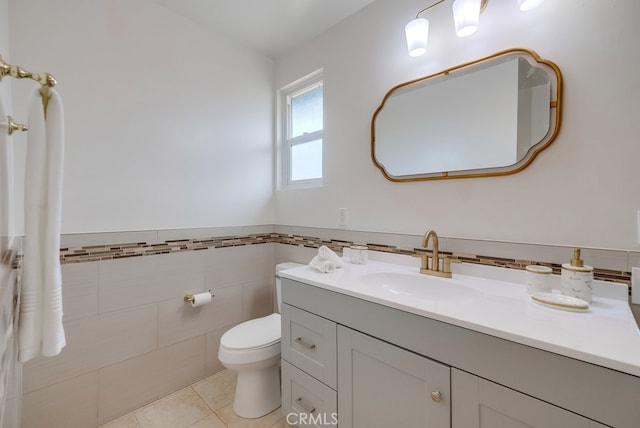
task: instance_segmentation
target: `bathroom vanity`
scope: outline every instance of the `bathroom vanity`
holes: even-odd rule
[[[496,427],[585,428],[607,427],[632,428],[640,426],[640,336],[626,301],[596,297],[587,313],[562,311],[532,303],[524,285],[453,274],[452,279],[441,279],[420,275],[415,268],[371,261],[368,265],[347,265],[331,274],[321,274],[306,266],[282,272],[282,378],[283,412],[308,416],[298,425],[353,427],[415,427],[492,428]]]

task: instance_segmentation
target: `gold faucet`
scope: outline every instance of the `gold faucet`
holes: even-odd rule
[[[426,254],[421,254],[422,262],[420,270],[420,273],[430,275],[448,278],[452,276],[450,269],[450,260],[446,256],[443,260],[443,270],[441,271],[439,266],[440,260],[438,249],[438,236],[434,230],[428,230],[423,237],[422,247],[427,248],[430,238],[433,242],[433,248],[431,260],[431,267],[429,267],[429,256]]]

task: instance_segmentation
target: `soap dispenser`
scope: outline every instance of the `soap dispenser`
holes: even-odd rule
[[[575,247],[574,252],[574,256],[569,263],[562,264],[561,275],[561,293],[566,296],[575,297],[590,303],[592,298],[593,267],[585,265],[580,256],[581,249]]]

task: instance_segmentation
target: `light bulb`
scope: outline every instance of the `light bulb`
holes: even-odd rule
[[[416,18],[408,23],[405,28],[405,32],[407,41],[407,45],[410,56],[418,56],[423,55],[426,51],[428,41],[429,21],[423,18]]]
[[[521,11],[527,11],[532,9],[538,6],[545,1],[543,0],[518,0],[519,7]]]
[[[457,37],[465,37],[472,34],[477,30],[478,26],[481,4],[481,0],[455,0],[452,6]]]

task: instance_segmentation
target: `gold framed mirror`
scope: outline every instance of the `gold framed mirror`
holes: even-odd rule
[[[373,115],[371,125],[371,154],[373,162],[387,179],[398,182],[409,181],[497,176],[517,173],[529,165],[537,155],[554,141],[560,129],[561,113],[562,76],[557,64],[541,58],[532,50],[517,48],[507,50],[424,77],[397,85],[388,91]]]

